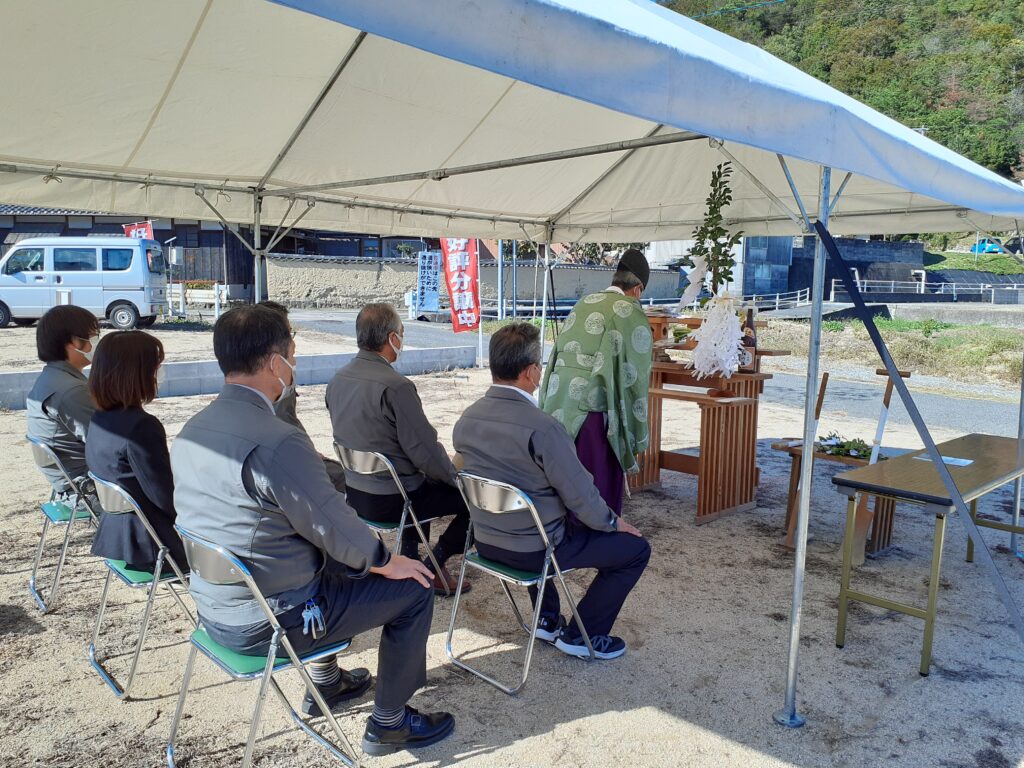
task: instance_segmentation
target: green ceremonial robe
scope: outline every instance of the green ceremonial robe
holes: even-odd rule
[[[631,473],[638,471],[637,455],[647,448],[649,440],[647,418],[648,392],[652,358],[652,335],[646,315],[637,300],[611,289],[583,297],[574,307],[559,334],[550,358],[541,387],[541,408],[561,423],[575,440],[589,412],[607,412],[607,438],[623,469]]]

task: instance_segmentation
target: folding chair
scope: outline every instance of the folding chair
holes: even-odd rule
[[[41,611],[45,614],[55,607],[58,601],[60,581],[75,520],[90,520],[94,526],[98,525],[98,518],[94,510],[90,508],[89,503],[78,482],[72,478],[55,452],[38,438],[26,434],[31,447],[33,458],[40,470],[56,469],[64,476],[71,490],[71,506],[58,499],[56,491],[52,489],[49,500],[41,505],[43,517],[43,527],[29,582],[29,590]],[[51,525],[56,527],[65,526],[65,533],[48,598],[44,597],[43,590],[37,583],[37,576],[43,553],[47,533]]]
[[[368,476],[389,474],[403,498],[403,509],[398,523],[387,523],[370,520],[360,516],[361,520],[383,541],[383,532],[395,532],[396,539],[392,549],[393,554],[399,554],[403,531],[408,527],[406,520],[410,520],[426,550],[433,568],[445,590],[447,597],[451,595],[446,576],[431,549],[429,542],[420,523],[429,523],[446,515],[440,515],[422,520],[417,518],[411,502],[398,474],[390,460],[382,454],[377,452],[353,450],[336,443],[334,445],[337,456],[345,469],[354,473]]]
[[[267,690],[272,688],[299,728],[347,766],[359,766],[356,753],[303,665],[344,651],[350,646],[349,639],[301,656],[297,654],[246,566],[228,550],[180,527],[175,527],[183,541],[191,572],[208,583],[219,585],[243,585],[250,591],[273,630],[267,655],[253,655],[239,654],[215,642],[201,625],[192,633],[190,640],[192,646],[188,657],[166,751],[167,767],[174,768],[175,739],[182,715],[197,652],[201,652],[205,657],[235,680],[261,680],[243,759],[243,768],[249,768]],[[346,751],[314,730],[291,706],[272,675],[294,667],[339,741],[343,744]],[[277,656],[282,648],[286,656]]]
[[[483,557],[477,551],[469,549],[472,538],[472,522],[467,535],[466,550],[455,593],[451,618],[446,641],[446,655],[456,666],[477,676],[509,695],[515,695],[526,685],[545,589],[550,578],[557,577],[590,654],[588,661],[595,658],[589,635],[578,612],[576,604],[565,582],[564,575],[575,569],[562,570],[535,506],[529,496],[514,486],[461,471],[456,478],[467,507],[494,514],[507,514],[529,512],[545,547],[544,563],[540,572],[533,572],[516,569]],[[452,649],[452,641],[467,565],[498,579],[519,623],[529,635],[521,679],[516,687],[508,687],[479,670],[456,658]],[[509,583],[526,587],[535,586],[538,590],[531,624],[527,626],[509,588]]]
[[[158,587],[164,585],[192,623],[196,626],[196,620],[175,588],[175,584],[187,588],[187,580],[179,566],[169,554],[168,547],[164,545],[138,504],[127,491],[115,484],[104,480],[90,472],[89,476],[94,482],[101,507],[107,515],[134,514],[141,522],[158,549],[155,567],[152,573],[127,568],[126,561],[108,559],[104,561],[108,570],[102,593],[91,642],[88,646],[88,655],[91,664],[119,699],[126,699],[136,673]],[[107,602],[108,591],[112,580],[115,576],[126,586],[133,589],[149,589],[134,653],[126,680],[122,687],[97,657],[96,649]],[[170,572],[162,570],[165,562],[171,566]]]

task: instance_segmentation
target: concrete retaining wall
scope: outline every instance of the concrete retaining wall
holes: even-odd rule
[[[216,361],[165,363],[167,381],[161,390],[160,397],[170,397],[218,393],[222,387],[224,379]],[[404,350],[395,368],[406,376],[472,367],[476,364],[476,346],[411,349]],[[339,354],[297,355],[296,377],[298,385],[327,384],[337,371],[354,357],[356,353]],[[0,407],[15,410],[24,409],[26,396],[39,374],[39,370],[23,372],[0,372]]]
[[[368,263],[314,263],[298,260],[268,259],[268,293],[273,299],[295,307],[323,307],[359,308],[367,303],[381,301],[403,306],[406,293],[414,289],[416,281],[416,265],[409,263],[382,262]],[[610,283],[613,269],[597,267],[585,268],[557,266],[553,268],[553,281],[557,299],[574,300],[607,287]],[[652,272],[651,283],[643,298],[672,298],[678,296],[679,273],[660,270]],[[534,267],[520,265],[517,271],[518,285],[517,294],[520,301],[532,301],[534,296]],[[497,300],[497,265],[482,266],[482,290],[485,303]],[[502,271],[507,296],[511,299],[511,268],[507,266]],[[537,301],[542,297],[543,285],[538,279]],[[443,279],[440,293],[447,296]]]

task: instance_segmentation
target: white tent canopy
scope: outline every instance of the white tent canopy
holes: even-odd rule
[[[4,37],[0,52],[8,105],[0,135],[0,200],[11,203],[226,220],[301,223],[308,227],[387,234],[515,238],[545,241],[645,241],[687,238],[702,217],[711,170],[726,158],[736,162],[729,222],[749,234],[792,234],[810,230],[813,218],[840,234],[1011,229],[1024,219],[1024,190],[764,53],[643,0],[195,0],[111,0],[71,3],[60,0],[8,0],[0,6]],[[778,722],[800,725],[795,698],[811,464],[803,463],[785,701]],[[806,400],[813,403],[817,377],[825,255],[818,240]],[[977,556],[986,566],[1023,638],[1024,625],[980,538]],[[804,419],[804,453],[812,453],[816,424],[809,408]]]
[[[262,190],[263,223],[304,212],[303,226],[387,234],[523,237],[556,241],[658,240],[688,237],[702,215],[710,171],[731,154],[738,162],[729,220],[748,233],[791,234],[806,228],[778,152],[810,213],[816,212],[820,165],[835,168],[833,190],[851,173],[831,215],[834,234],[1009,229],[1024,216],[1024,190],[757,49],[645,1],[438,0],[427,7],[410,0],[175,0],[117,0],[75,4],[52,0],[11,0],[0,9],[6,33],[0,65],[11,77],[0,149],[0,198],[6,202],[211,219],[215,213],[194,193],[197,184],[228,222],[252,221],[254,187]],[[621,142],[635,142],[618,151],[562,153]],[[440,170],[482,164],[491,170],[446,176]],[[552,153],[562,159],[524,163],[521,158]],[[367,182],[401,174],[414,176],[404,181]],[[651,137],[672,143],[645,147]]]

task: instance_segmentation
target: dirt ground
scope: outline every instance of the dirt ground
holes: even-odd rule
[[[623,659],[590,665],[542,645],[535,650],[529,685],[514,699],[451,667],[443,653],[451,601],[438,597],[428,651],[428,686],[413,699],[419,708],[452,710],[458,722],[454,736],[430,749],[365,761],[370,766],[461,765],[469,767],[576,766],[792,766],[996,768],[1024,767],[1024,653],[980,565],[964,563],[965,538],[956,519],[948,526],[932,672],[926,679],[917,670],[923,624],[915,619],[854,603],[844,650],[834,645],[844,503],[828,482],[835,465],[816,467],[800,662],[799,703],[808,725],[798,730],[781,729],[770,717],[782,705],[793,558],[780,544],[788,480],[788,459],[769,450],[771,440],[799,433],[800,407],[765,405],[761,412],[759,458],[762,474],[757,509],[698,527],[693,522],[696,487],[693,478],[666,472],[662,489],[635,494],[626,504],[626,516],[650,538],[655,555],[615,627],[630,647]],[[160,766],[187,651],[188,625],[168,598],[159,601],[132,702],[119,703],[90,667],[85,654],[105,570],[88,552],[84,530],[70,557],[61,605],[50,616],[38,614],[25,586],[40,527],[38,504],[47,491],[24,441],[24,412],[0,414],[0,438],[10,451],[0,470],[0,670],[0,766]],[[186,765],[227,766],[239,763],[256,686],[233,682],[200,658],[178,741],[178,754]],[[478,577],[455,632],[455,648],[507,680],[517,674],[522,638],[496,584]],[[922,605],[925,597],[934,521],[910,506],[897,512],[894,550],[857,570],[853,584]],[[278,702],[269,699],[255,764],[262,766],[324,766],[336,764],[291,726]],[[428,413],[448,447],[455,418],[486,389],[483,371],[416,379]],[[115,587],[102,646],[120,653],[110,664],[123,671],[141,597]],[[317,446],[328,451],[330,430],[320,386],[303,389],[298,409]],[[698,438],[695,411],[678,403],[666,409],[666,446],[694,446]],[[1008,554],[1006,535],[986,530],[998,565],[1019,604],[1024,604],[1024,564]],[[151,406],[173,436],[211,397],[164,399]],[[345,664],[376,669],[376,632],[357,637]],[[341,715],[341,725],[358,745],[372,699],[367,696]],[[1012,495],[1004,488],[982,503],[981,514],[1007,519]],[[839,415],[823,425],[850,434],[871,435],[873,424]],[[910,430],[898,426],[888,433],[886,445],[917,447]],[[285,673],[281,685],[296,701],[300,693],[296,676]],[[570,578],[577,595],[591,576],[578,572]],[[937,440],[956,436],[939,430]]]
[[[158,337],[164,345],[167,362],[181,362],[213,359],[212,328],[195,323],[158,323],[146,331]],[[10,326],[0,330],[0,371],[27,370],[38,369],[42,365],[36,356],[35,337],[36,327],[20,327]],[[311,330],[300,329],[296,338],[297,352],[301,355],[351,352],[356,350],[355,339]],[[109,328],[103,327],[100,334],[112,332]]]

